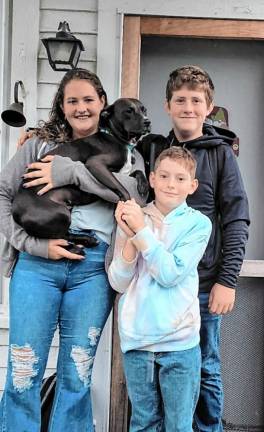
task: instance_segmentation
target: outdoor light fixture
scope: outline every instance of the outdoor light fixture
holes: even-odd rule
[[[24,99],[26,95],[24,86],[22,81],[20,81],[20,80],[15,82],[14,91],[14,103],[11,104],[8,109],[2,112],[1,117],[4,122],[8,125],[14,127],[21,127],[25,125],[26,123],[26,119],[23,113],[23,103],[18,101],[18,89],[20,85],[22,96]]]
[[[58,71],[65,71],[76,68],[80,55],[81,51],[85,51],[82,42],[74,36],[72,34],[70,31],[69,24],[65,21],[59,23],[58,31],[55,37],[41,39],[46,49],[48,57],[49,62],[53,70]]]

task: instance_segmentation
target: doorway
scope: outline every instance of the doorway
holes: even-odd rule
[[[249,199],[251,221],[249,240],[246,251],[246,259],[255,260],[260,260],[264,258],[264,231],[262,227],[264,216],[264,174],[263,170],[264,162],[264,149],[263,145],[264,129],[264,103],[264,43],[260,41],[180,38],[170,37],[152,37],[144,36],[141,45],[140,81],[139,94],[140,98],[146,106],[151,120],[153,133],[159,133],[168,134],[171,125],[163,108],[165,97],[165,87],[170,72],[177,67],[187,64],[199,65],[207,71],[211,77],[215,86],[215,104],[226,108],[229,116],[229,127],[239,136],[239,155],[237,159]]]
[[[140,97],[147,107],[153,126],[153,132],[166,134],[169,129],[169,122],[162,108],[166,82],[170,71],[184,64],[197,64],[206,69],[212,77],[216,88],[216,104],[225,107],[229,114],[229,126],[239,135],[240,145],[240,152],[238,160],[249,198],[252,223],[246,258],[254,265],[261,265],[261,277],[263,276],[264,252],[264,235],[262,225],[264,213],[262,184],[264,174],[262,169],[264,156],[262,145],[264,127],[262,117],[262,99],[264,70],[263,53],[264,21],[226,20],[125,16],[124,22],[122,73],[122,97]],[[264,304],[264,293],[261,279],[249,277],[241,279],[235,311],[223,321],[223,375],[226,399],[224,417],[226,430],[263,430],[264,416],[262,368],[264,347],[262,330],[264,326],[260,305]],[[117,354],[118,337],[115,318],[114,335],[114,351],[112,375],[112,398],[110,425],[110,431],[121,432],[127,431],[127,400],[124,396],[124,378],[120,369],[120,360]]]
[[[264,46],[262,41],[181,38],[173,37],[155,37],[144,36],[141,41],[140,81],[139,92],[140,98],[147,107],[153,126],[153,133],[168,134],[170,123],[164,110],[163,105],[166,83],[170,72],[177,67],[187,64],[198,64],[210,74],[215,86],[215,104],[226,108],[228,112],[229,127],[236,132],[239,138],[239,154],[238,161],[248,195],[251,212],[251,221],[249,241],[247,247],[246,258],[251,260],[264,258],[264,235],[262,227],[264,212],[264,191],[262,186],[264,182],[264,159],[263,138],[264,134],[263,113]],[[236,308],[233,313],[224,318],[222,329],[222,363],[225,398],[224,420],[227,430],[242,430],[246,427],[262,430],[264,423],[264,407],[263,400],[264,384],[261,380],[264,356],[263,332],[264,324],[261,309],[258,305],[263,303],[264,298],[261,279],[242,278],[239,283]]]

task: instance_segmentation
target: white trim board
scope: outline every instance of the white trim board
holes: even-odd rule
[[[39,0],[13,0],[13,14],[12,37],[12,49],[11,72],[11,99],[13,103],[13,93],[14,85],[17,80],[22,80],[26,93],[25,99],[21,99],[20,93],[18,98],[24,103],[24,113],[26,117],[28,126],[36,124],[37,116],[37,63],[39,44]],[[19,133],[18,128],[10,128],[10,145],[9,158],[16,150],[16,144]],[[24,24],[29,22],[30,25]]]
[[[198,2],[195,0],[190,0],[187,2],[180,0],[166,0],[166,2],[162,2],[159,0],[111,0],[107,2],[104,0],[99,0],[99,12],[102,6],[106,10],[114,9],[119,13],[139,15],[150,15],[188,17],[215,18],[250,19],[254,19],[259,20],[264,19],[264,3],[257,0],[222,0],[221,2],[209,0],[201,0]]]
[[[243,263],[240,273],[240,277],[257,277],[261,278],[264,277],[264,260],[244,260]]]

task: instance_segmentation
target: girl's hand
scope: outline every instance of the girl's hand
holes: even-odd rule
[[[136,202],[133,198],[132,199],[125,202],[122,208],[122,221],[124,221],[133,232],[136,233],[145,227],[144,214],[141,208]]]
[[[118,225],[122,230],[128,237],[133,237],[135,234],[135,232],[129,228],[129,227],[123,219],[122,217],[123,215],[123,207],[125,203],[121,201],[119,201],[116,208],[115,213],[115,217]]]
[[[41,159],[41,162],[35,162],[28,165],[28,169],[32,169],[35,171],[26,172],[23,176],[24,179],[36,179],[31,181],[24,183],[24,188],[46,184],[37,194],[42,195],[47,192],[53,188],[51,173],[52,162],[55,156],[51,155],[47,155],[45,158]]]
[[[84,259],[84,256],[72,253],[65,249],[66,248],[63,247],[68,245],[67,241],[63,239],[52,239],[48,241],[48,259],[59,260],[63,258],[64,258],[72,260],[80,260]]]
[[[22,130],[22,131],[19,138],[17,142],[17,148],[20,148],[24,144],[26,140],[30,138],[34,135],[34,131],[26,131]]]

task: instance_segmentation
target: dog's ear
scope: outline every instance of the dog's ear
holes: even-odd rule
[[[104,125],[107,124],[107,120],[112,116],[114,109],[114,108],[113,104],[112,104],[103,109],[100,114],[100,125]]]

